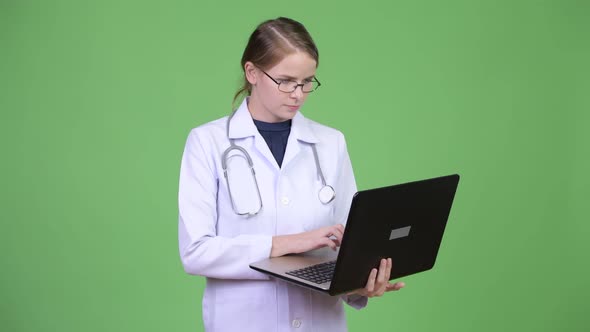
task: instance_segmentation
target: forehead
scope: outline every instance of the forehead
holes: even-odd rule
[[[289,78],[296,78],[301,79],[311,77],[315,75],[316,69],[316,62],[311,56],[304,52],[297,52],[288,55],[284,57],[281,61],[274,66],[268,70],[268,72],[278,76],[283,76]]]

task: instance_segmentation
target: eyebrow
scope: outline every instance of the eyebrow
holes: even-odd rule
[[[294,80],[297,80],[297,78],[287,75],[277,75],[276,79]],[[315,78],[315,75],[310,76],[303,79],[305,80],[309,80]]]

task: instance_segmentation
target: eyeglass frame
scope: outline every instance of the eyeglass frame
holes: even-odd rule
[[[313,90],[309,91],[304,91],[303,88],[305,84],[306,83],[298,83],[297,81],[289,80],[282,80],[285,82],[294,82],[298,84],[295,87],[292,91],[283,91],[279,88],[282,82],[279,82],[272,77],[267,73],[264,70],[260,69],[262,72],[276,84],[279,91],[286,93],[292,93],[296,91],[298,87],[301,87],[301,91],[304,93],[309,93],[313,92],[318,89],[321,85],[320,81],[314,76],[312,81],[309,82],[311,82],[316,81],[317,85]]]

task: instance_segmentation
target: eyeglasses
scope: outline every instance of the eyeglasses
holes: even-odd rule
[[[304,93],[309,93],[315,91],[321,84],[315,76],[312,80],[305,80],[304,83],[298,83],[297,81],[289,80],[276,80],[267,73],[265,71],[261,70],[263,73],[275,83],[277,84],[279,91],[289,93],[294,92],[299,85]]]

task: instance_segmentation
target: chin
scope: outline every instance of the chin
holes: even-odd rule
[[[289,111],[282,114],[281,115],[281,119],[282,117],[283,121],[292,120],[295,116],[297,114],[298,110],[294,111]]]

